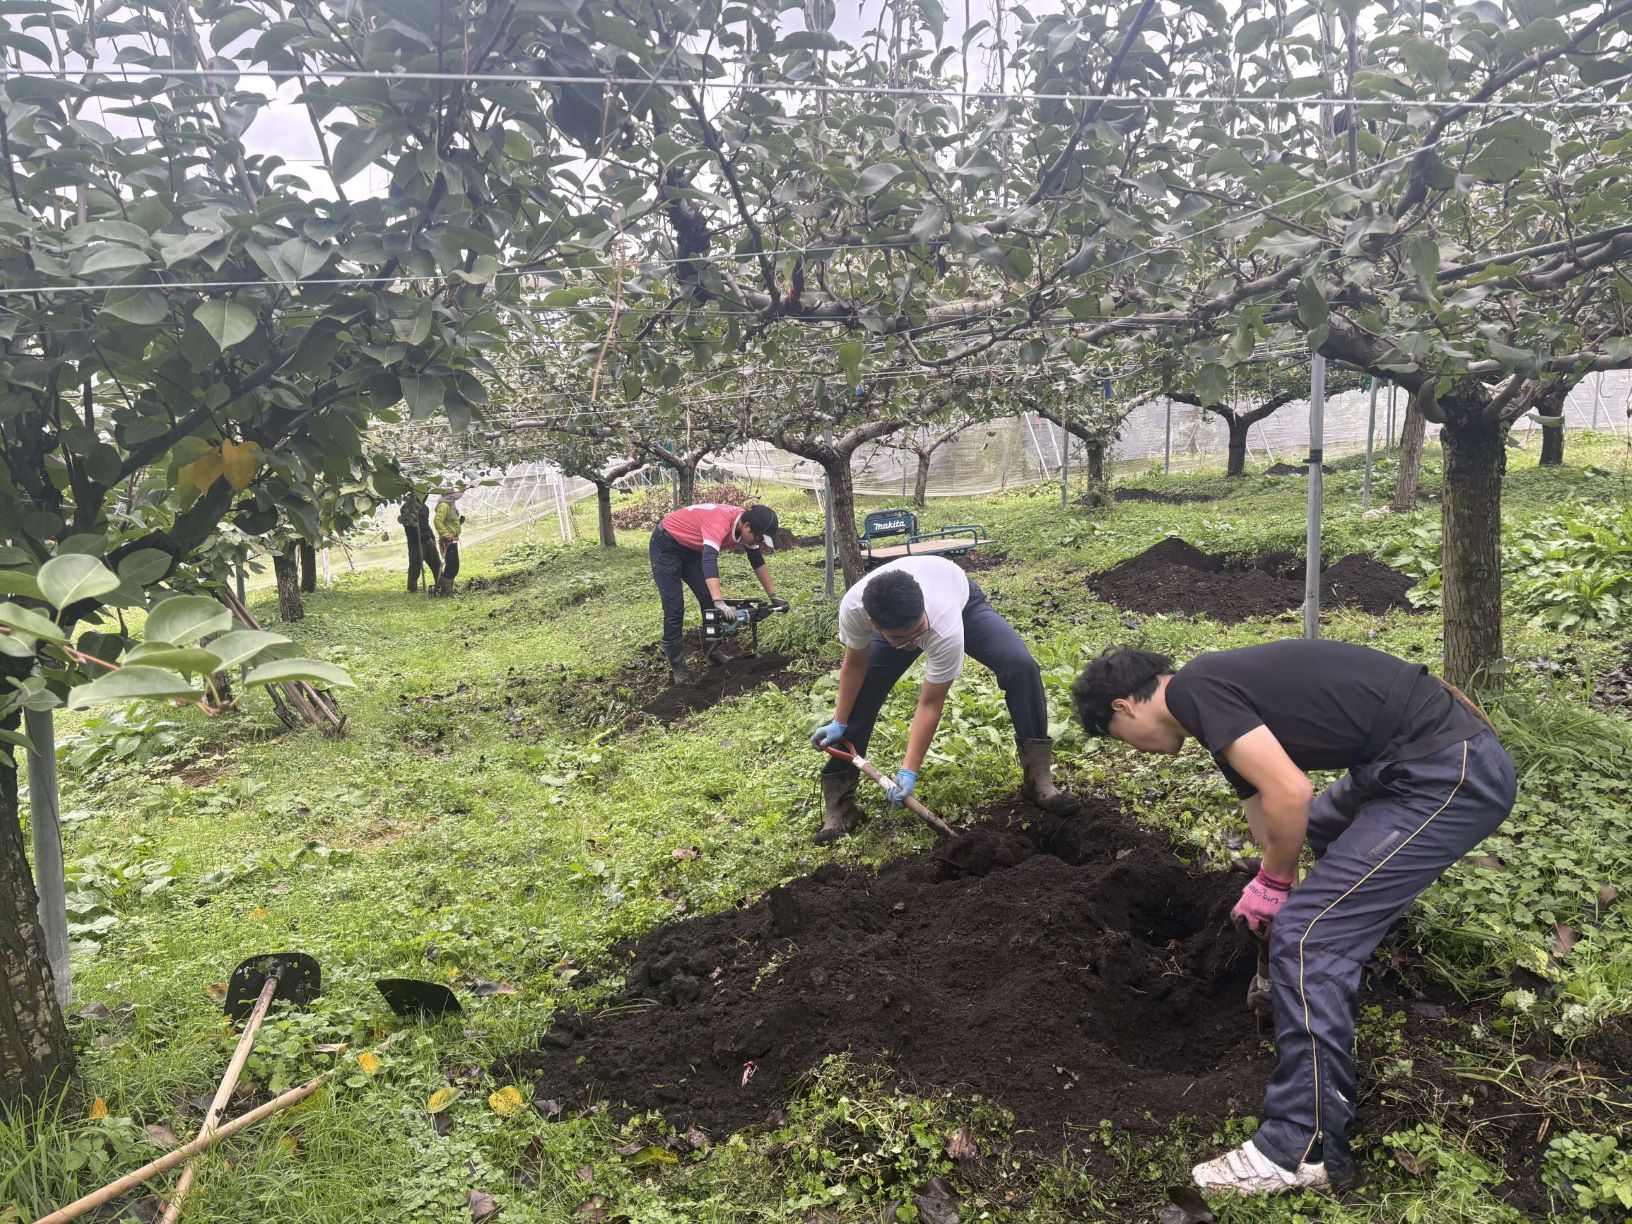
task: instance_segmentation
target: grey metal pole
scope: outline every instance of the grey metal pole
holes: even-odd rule
[[[1172,402],[1170,398],[1164,397],[1166,407],[1165,412],[1164,447],[1164,475],[1170,474],[1172,433]]]
[[[1371,380],[1369,401],[1365,461],[1362,496],[1363,510],[1370,510],[1374,445],[1374,437],[1378,388],[1378,381],[1374,376]]]
[[[1599,417],[1602,393],[1602,373],[1595,375],[1594,382],[1592,429],[1597,430],[1599,425]]]
[[[1060,493],[1062,510],[1068,508],[1069,466],[1069,457],[1070,435],[1063,422],[1062,414],[1061,435],[1061,466]]]
[[[1395,399],[1396,389],[1391,383],[1388,391],[1387,414],[1387,423],[1385,429],[1385,454],[1392,452],[1395,426]]]
[[[1304,637],[1310,639],[1319,638],[1319,624],[1323,485],[1322,478],[1326,359],[1316,353],[1311,361],[1310,437],[1306,545],[1306,572],[1304,614]]]
[[[825,491],[824,537],[825,555],[825,596],[830,600],[834,597],[835,575],[835,542],[834,505],[831,476],[824,479]],[[831,447],[832,441],[831,425],[824,427],[823,435],[824,445]]]
[[[65,881],[56,770],[53,716],[50,710],[29,710],[25,710],[25,729],[36,750],[28,754],[28,780],[31,826],[38,909],[58,1004],[65,1007],[69,1003],[70,989]]]
[[[235,585],[237,602],[241,608],[247,608],[246,597],[245,562],[241,557],[236,564]],[[247,683],[248,663],[240,665],[240,684],[241,688]]]

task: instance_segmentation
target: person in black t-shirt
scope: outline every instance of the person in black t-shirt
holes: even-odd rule
[[[1073,706],[1088,734],[1110,736],[1144,752],[1176,754],[1192,736],[1209,751],[1240,797],[1263,863],[1232,912],[1268,943],[1278,1062],[1269,1084],[1262,1126],[1243,1146],[1193,1169],[1202,1189],[1262,1196],[1305,1187],[1341,1187],[1354,1181],[1348,1134],[1353,1121],[1355,1004],[1362,967],[1383,936],[1422,891],[1499,826],[1512,809],[1517,788],[1513,763],[1477,707],[1422,667],[1356,644],[1301,639],[1204,654],[1177,670],[1164,654],[1114,647],[1089,664],[1072,686]],[[1317,797],[1305,770],[1349,770]],[[1306,840],[1316,860],[1295,887],[1298,860]]]

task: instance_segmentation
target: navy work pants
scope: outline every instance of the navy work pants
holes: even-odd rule
[[[971,580],[969,600],[963,611],[964,646],[966,654],[993,671],[1005,696],[1017,740],[1046,738],[1047,734],[1047,709],[1040,669],[1016,631],[990,604],[978,586]],[[876,632],[871,639],[867,672],[844,733],[859,755],[865,755],[878,713],[895,684],[922,652],[917,649],[897,650]],[[854,764],[831,757],[822,772],[829,774],[855,773]]]
[[[690,550],[677,542],[660,526],[653,530],[649,546],[649,557],[653,577],[658,589],[662,608],[662,641],[666,656],[672,660],[681,656],[683,643],[684,603],[683,584],[691,589],[701,610],[714,605],[703,574],[701,551]]]
[[[1494,734],[1484,730],[1471,739],[1412,761],[1382,761],[1354,769],[1314,799],[1307,836],[1318,862],[1287,900],[1271,927],[1270,958],[1278,1061],[1267,1091],[1263,1123],[1253,1143],[1264,1155],[1288,1170],[1313,1157],[1317,1144],[1334,1175],[1350,1167],[1348,1136],[1355,1110],[1356,1075],[1353,1052],[1357,995],[1363,966],[1382,938],[1420,893],[1493,832],[1511,812],[1516,792],[1515,766]]]

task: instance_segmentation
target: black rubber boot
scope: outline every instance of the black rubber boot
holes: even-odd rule
[[[855,800],[855,793],[859,780],[859,772],[831,774],[825,772],[820,775],[824,804],[824,823],[811,839],[818,845],[828,845],[850,834],[864,818],[864,813]]]
[[[1017,740],[1017,751],[1023,771],[1022,797],[1049,814],[1059,816],[1073,816],[1081,811],[1080,803],[1076,799],[1057,788],[1052,777],[1052,739],[1044,738]]]
[[[689,687],[693,684],[693,678],[685,662],[682,649],[667,656],[671,671],[671,683],[678,686]]]

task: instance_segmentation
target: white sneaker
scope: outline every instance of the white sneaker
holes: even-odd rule
[[[1283,1169],[1260,1152],[1249,1139],[1241,1147],[1193,1167],[1193,1180],[1203,1191],[1228,1192],[1249,1196],[1269,1196],[1301,1189],[1330,1189],[1331,1184],[1324,1163],[1304,1163],[1294,1172]]]

